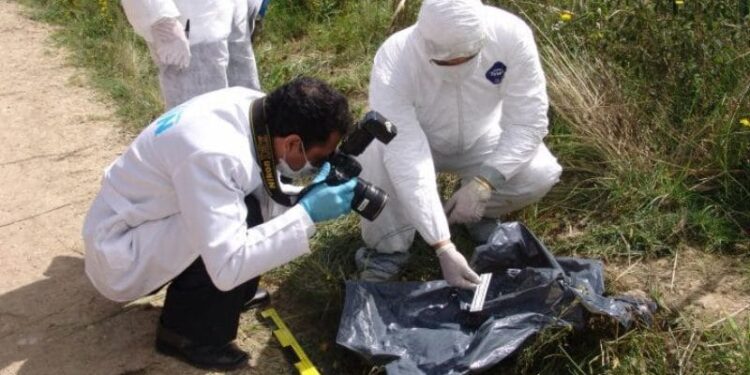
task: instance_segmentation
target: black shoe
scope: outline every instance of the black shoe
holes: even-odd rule
[[[201,369],[210,370],[228,371],[242,368],[248,365],[249,355],[240,349],[232,342],[222,345],[201,345],[193,342],[186,338],[160,326],[157,330],[157,335],[155,347],[158,353],[179,359]]]
[[[242,308],[242,312],[255,308],[259,307],[264,306],[270,303],[271,297],[267,290],[264,288],[258,287],[256,292],[254,296],[250,299],[246,301]]]

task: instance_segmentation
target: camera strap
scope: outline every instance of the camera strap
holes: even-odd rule
[[[289,207],[293,205],[291,197],[281,191],[280,182],[277,177],[276,168],[276,162],[273,150],[272,138],[269,132],[265,115],[265,98],[260,98],[253,101],[249,114],[249,125],[251,131],[254,144],[255,160],[259,167],[264,188],[274,201],[282,205]]]

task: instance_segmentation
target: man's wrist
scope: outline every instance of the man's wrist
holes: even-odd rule
[[[475,176],[474,179],[481,186],[488,191],[490,191],[495,190],[493,186],[487,179],[480,175],[481,176]]]
[[[503,185],[506,180],[503,174],[496,169],[490,166],[486,165],[480,166],[479,174],[477,178],[489,184],[491,188],[489,190],[496,190]]]
[[[446,242],[442,246],[435,248],[435,255],[439,257],[444,253],[451,250],[455,250],[456,248],[454,244],[450,241]]]
[[[451,241],[450,239],[447,239],[436,242],[430,246],[434,249],[432,250],[437,250],[446,245],[451,243]]]

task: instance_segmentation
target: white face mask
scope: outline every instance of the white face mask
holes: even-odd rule
[[[481,54],[478,54],[471,59],[461,64],[457,65],[446,66],[437,65],[434,61],[430,61],[429,66],[431,70],[443,80],[447,82],[458,82],[466,79],[471,76],[471,74],[475,72],[480,62]]]
[[[302,144],[302,148],[303,156],[306,162],[304,166],[298,170],[293,170],[289,165],[286,160],[286,154],[280,159],[278,161],[277,169],[282,176],[294,179],[309,177],[318,174],[319,169],[310,163],[306,156],[304,144]]]

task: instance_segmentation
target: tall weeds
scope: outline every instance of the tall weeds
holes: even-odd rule
[[[554,119],[551,139],[568,171],[557,193],[561,202],[575,202],[575,212],[599,218],[598,224],[586,225],[595,234],[587,246],[609,246],[611,240],[636,230],[643,234],[632,238],[644,253],[657,253],[682,241],[712,249],[735,249],[734,245],[748,241],[744,231],[750,227],[750,136],[739,120],[749,115],[748,90],[750,83],[750,35],[747,18],[742,18],[736,1],[686,2],[681,7],[667,1],[614,2],[610,1],[549,1],[531,2],[513,0],[508,5],[534,26],[547,75]]]

